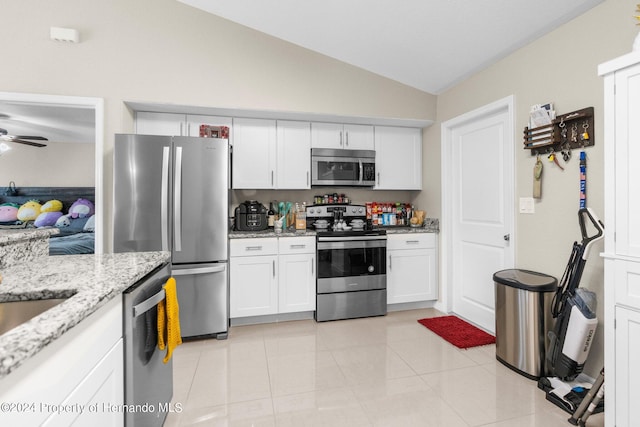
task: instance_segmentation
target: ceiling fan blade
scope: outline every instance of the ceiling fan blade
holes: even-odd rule
[[[30,141],[19,139],[16,136],[9,141],[12,142],[17,143],[24,144],[36,147],[46,147],[46,144],[37,143],[37,142]]]
[[[28,136],[18,135],[14,137],[20,139],[38,140],[47,141],[48,141],[48,139],[44,137],[40,136]]]

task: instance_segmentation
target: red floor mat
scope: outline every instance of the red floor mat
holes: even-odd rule
[[[418,322],[432,331],[450,343],[459,348],[463,349],[495,343],[495,337],[476,327],[455,316],[444,316],[440,317],[428,318],[418,320]]]

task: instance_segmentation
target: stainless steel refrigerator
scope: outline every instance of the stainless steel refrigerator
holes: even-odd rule
[[[226,338],[228,330],[228,219],[229,145],[226,139],[116,134],[114,150],[114,204],[113,208],[114,252],[152,251],[163,250],[172,252],[172,275],[176,278],[180,317],[182,337],[216,336],[219,340]]]

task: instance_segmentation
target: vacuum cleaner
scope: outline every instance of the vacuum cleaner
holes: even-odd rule
[[[597,324],[596,309],[596,298],[594,293],[579,287],[580,281],[589,252],[594,243],[604,237],[604,225],[596,216],[590,208],[579,209],[579,222],[583,241],[574,243],[570,259],[554,296],[551,309],[555,324],[554,329],[548,332],[549,341],[549,350],[547,357],[551,371],[551,375],[565,381],[572,381],[583,371],[584,365],[590,350]],[[587,230],[587,219],[595,230],[590,236]]]

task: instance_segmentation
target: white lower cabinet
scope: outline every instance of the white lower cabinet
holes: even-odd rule
[[[388,234],[387,239],[387,304],[394,304],[435,300],[438,296],[436,246],[436,235],[431,233],[413,233],[411,234]]]
[[[314,311],[316,300],[315,245],[315,238],[287,237],[279,239],[279,302],[278,309],[279,313],[286,313],[308,311]]]
[[[230,241],[230,318],[276,314],[278,309],[278,276],[277,238],[262,238],[260,239],[235,239]]]
[[[0,412],[0,425],[7,426],[29,425],[60,426],[123,426],[124,418],[122,411],[110,411],[108,407],[121,407],[124,403],[124,379],[122,321],[122,299],[117,297],[35,355],[16,370],[0,381],[0,402],[20,404],[22,410]]]
[[[634,407],[640,400],[640,390],[634,386],[640,383],[640,341],[640,311],[619,307],[614,308],[616,312],[615,341],[616,345],[615,360],[615,410],[617,426],[630,426],[635,425],[633,419],[637,423],[638,415],[633,414]]]
[[[234,239],[230,240],[230,318],[236,318],[315,310],[315,236],[302,237],[260,238]]]

